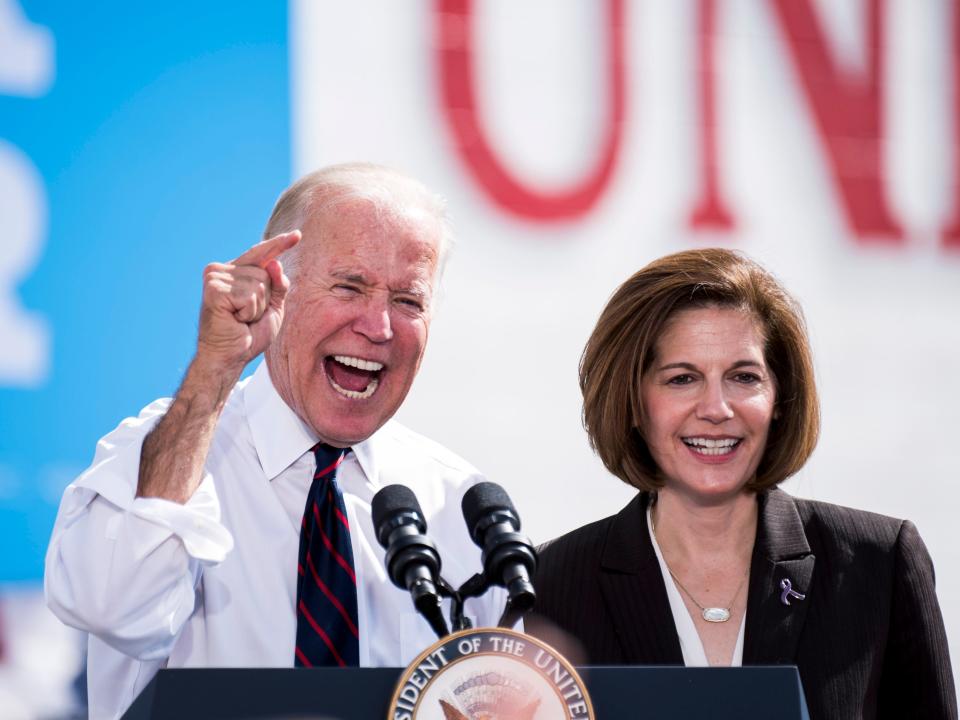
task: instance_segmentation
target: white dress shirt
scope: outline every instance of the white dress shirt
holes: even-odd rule
[[[119,717],[161,667],[292,667],[296,632],[295,602],[300,521],[316,463],[311,449],[317,438],[276,393],[264,362],[251,377],[234,387],[218,423],[198,490],[185,505],[159,499],[135,498],[142,441],[172,401],[158,400],[99,441],[92,465],[64,493],[46,559],[45,592],[49,606],[65,623],[90,633],[88,652],[89,711],[92,719]],[[414,609],[408,593],[392,585],[383,566],[384,551],[375,538],[370,501],[379,489],[394,482],[406,485],[416,494],[442,559],[442,575],[456,587],[481,568],[479,549],[470,540],[459,508],[466,488],[483,479],[476,470],[451,452],[391,421],[347,456],[338,473],[348,517],[358,584],[359,654],[360,666],[405,666],[437,638]],[[466,601],[466,613],[479,625],[496,625],[506,594],[497,587],[483,597]]]
[[[668,567],[663,557],[653,530],[651,506],[647,506],[647,522],[648,530],[664,581],[670,606],[682,651],[685,667],[704,667],[709,665],[703,645],[693,620],[673,580]],[[742,617],[737,639],[730,666],[741,667],[742,663],[746,613],[744,612]]]

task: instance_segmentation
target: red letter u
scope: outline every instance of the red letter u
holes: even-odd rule
[[[436,27],[442,110],[453,135],[456,150],[479,185],[499,207],[519,217],[537,220],[570,220],[584,215],[601,196],[612,175],[620,148],[625,106],[623,42],[624,0],[607,0],[609,38],[607,62],[610,104],[602,137],[602,147],[594,167],[582,178],[569,187],[555,192],[543,192],[522,182],[509,171],[505,163],[492,148],[477,109],[474,86],[472,31],[472,0],[438,0],[436,7]]]

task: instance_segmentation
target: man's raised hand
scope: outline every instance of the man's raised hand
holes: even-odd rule
[[[212,263],[205,268],[196,360],[208,367],[239,374],[247,363],[265,350],[278,333],[283,317],[284,300],[290,284],[277,257],[300,242],[301,231],[295,230],[271,238],[257,244],[230,263]]]
[[[168,410],[144,440],[141,450],[137,497],[156,497],[186,504],[199,485],[216,424],[230,391],[246,364],[268,346],[279,330],[283,317],[284,300],[290,284],[277,257],[300,242],[301,232],[295,231],[275,236],[256,245],[230,263],[213,263],[205,268],[197,352]]]

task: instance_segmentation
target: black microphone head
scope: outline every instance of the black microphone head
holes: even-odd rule
[[[401,512],[415,513],[420,523],[424,523],[422,510],[414,493],[408,487],[398,484],[394,484],[385,487],[376,493],[372,500],[371,508],[373,524],[376,532],[379,536],[381,526],[392,517]]]
[[[483,482],[471,487],[463,496],[461,505],[464,518],[470,533],[474,536],[474,531],[479,521],[488,513],[498,510],[508,510],[515,518],[519,519],[518,513],[506,492],[500,485],[492,482]]]

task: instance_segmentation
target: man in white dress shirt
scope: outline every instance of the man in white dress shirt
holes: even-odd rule
[[[280,195],[261,242],[231,262],[206,267],[196,353],[174,398],[156,401],[100,441],[92,466],[65,491],[46,559],[45,590],[49,606],[65,623],[89,632],[88,681],[91,718],[118,718],[160,668],[191,666],[293,666],[297,623],[295,605],[300,522],[316,463],[311,448],[318,442],[350,450],[336,477],[343,493],[356,572],[360,665],[403,666],[435,639],[427,623],[415,614],[407,593],[389,584],[370,516],[371,498],[384,485],[403,482],[416,492],[443,560],[443,575],[456,586],[480,567],[479,551],[471,544],[458,509],[463,491],[482,478],[462,459],[390,420],[409,391],[425,350],[439,272],[450,239],[442,202],[418,182],[382,167],[355,164],[331,167],[306,176]],[[505,596],[497,592],[466,604],[478,624],[495,625]],[[245,366],[263,352],[265,360],[249,379],[238,381]]]

